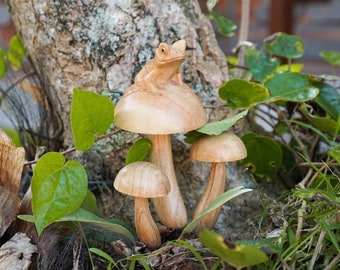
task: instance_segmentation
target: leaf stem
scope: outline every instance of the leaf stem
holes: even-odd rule
[[[240,26],[240,30],[238,43],[240,44],[242,42],[247,40],[248,38],[249,26],[250,6],[250,0],[242,0],[242,9]],[[242,46],[239,51],[238,57],[238,64],[242,66],[244,66],[245,58],[245,50],[246,48]],[[235,73],[235,77],[238,78],[242,78],[244,71],[241,69],[237,69]]]
[[[96,137],[95,142],[96,142],[109,137],[122,132],[124,131],[120,129],[105,134],[100,136]],[[72,147],[64,151],[60,152],[60,154],[65,155],[66,155],[75,151],[76,151],[76,148],[74,147]],[[29,166],[37,163],[38,159],[36,159],[31,161],[25,162],[23,166]]]

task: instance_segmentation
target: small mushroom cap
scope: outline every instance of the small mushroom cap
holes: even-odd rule
[[[244,144],[240,138],[230,132],[226,132],[219,135],[215,136],[204,135],[195,141],[192,145],[190,152],[190,157],[195,160],[209,162],[226,162],[239,160],[244,158],[248,155]]]
[[[180,84],[172,82],[165,83],[156,91],[152,91],[132,85],[119,101],[115,109],[114,124],[122,129],[137,133],[152,134],[172,134],[186,132],[196,129],[204,125],[207,121],[206,113],[198,98],[186,84]]]
[[[140,161],[129,164],[120,170],[115,179],[114,184],[115,189],[122,193],[132,196],[136,197],[145,198],[151,198],[162,197],[166,195],[170,192],[170,184],[167,176],[163,173],[159,167],[149,162]]]

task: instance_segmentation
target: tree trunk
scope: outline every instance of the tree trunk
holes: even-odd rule
[[[201,12],[197,0],[179,1],[155,0],[151,1],[85,0],[61,1],[33,0],[29,1],[15,0],[7,0],[15,24],[22,39],[27,52],[43,84],[44,94],[50,98],[52,106],[61,119],[63,148],[67,149],[73,145],[69,116],[73,88],[85,89],[107,95],[116,103],[122,93],[131,85],[136,74],[153,55],[154,50],[161,41],[171,44],[180,39],[185,39],[187,44],[187,57],[181,68],[183,80],[198,95],[206,109],[209,121],[223,119],[232,113],[229,109],[217,100],[217,91],[219,86],[229,78],[225,57],[218,46],[211,24]],[[97,182],[101,189],[100,201],[104,206],[104,214],[108,217],[114,216],[129,222],[133,216],[133,199],[119,194],[111,189],[116,172],[123,166],[128,148],[139,135],[124,132],[96,143],[92,149],[72,156],[84,164],[89,175],[89,180]],[[190,218],[209,177],[210,165],[191,161],[188,152],[188,146],[183,143],[183,136],[173,137],[173,152],[177,177]],[[250,180],[237,166],[229,167],[228,176],[229,186],[249,185]],[[219,231],[224,234],[230,222],[236,229],[235,220],[228,222],[227,217],[231,215],[229,209],[223,209],[224,215],[220,220]],[[236,212],[242,206],[242,202],[235,208]],[[241,219],[245,220],[249,217],[245,215]],[[103,194],[110,194],[106,198]]]

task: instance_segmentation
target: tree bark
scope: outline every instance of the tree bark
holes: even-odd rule
[[[183,81],[198,95],[206,109],[209,121],[223,119],[232,113],[229,109],[217,100],[217,91],[220,85],[229,78],[225,57],[218,46],[211,24],[201,12],[197,0],[179,1],[154,0],[150,1],[88,0],[61,1],[33,0],[29,1],[15,0],[7,0],[16,27],[23,40],[25,48],[42,82],[45,93],[51,100],[51,105],[60,117],[62,125],[63,148],[67,149],[73,145],[69,116],[73,88],[85,89],[108,95],[115,104],[122,93],[131,85],[136,74],[153,55],[154,50],[161,41],[171,44],[180,39],[185,39],[187,44],[187,60],[181,65]],[[112,190],[112,184],[117,171],[123,166],[128,148],[139,135],[124,132],[96,143],[92,150],[72,155],[86,166],[90,181],[100,182],[101,194],[109,194],[110,198],[100,195],[100,202],[105,205],[104,214],[127,220],[133,220],[132,204],[134,199],[123,196]],[[173,152],[177,177],[190,217],[209,177],[209,165],[194,163],[189,159],[188,146],[183,141],[183,135],[173,137]],[[231,179],[236,175],[242,182],[233,181],[238,186],[246,182],[249,187],[250,179],[235,166],[228,173]],[[220,232],[226,234],[226,221],[222,221]],[[108,188],[102,187],[107,182]]]
[[[105,91],[125,91],[131,84],[136,74],[152,56],[154,48],[161,42],[172,43],[180,39],[185,39],[187,44],[188,59],[183,67],[184,79],[193,89],[196,93],[209,94],[227,79],[227,67],[222,53],[217,44],[210,23],[202,16],[197,1],[186,1],[177,3],[173,1],[110,1],[106,0],[94,1],[52,1],[40,0],[26,1],[8,0],[14,22],[24,42],[26,50],[38,72],[40,77],[44,78],[48,93],[52,96],[53,104],[62,117],[64,128],[64,142],[66,146],[72,145],[69,123],[70,102],[73,88],[88,89],[99,93]]]

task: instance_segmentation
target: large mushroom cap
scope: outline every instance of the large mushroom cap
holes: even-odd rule
[[[211,136],[205,135],[196,140],[192,145],[190,153],[190,157],[195,160],[209,162],[226,162],[239,160],[244,158],[248,155],[244,144],[240,138],[230,132],[226,132],[216,136]]]
[[[141,88],[133,84],[120,100],[115,108],[114,123],[122,129],[137,133],[152,134],[172,134],[186,132],[196,129],[204,125],[207,121],[206,114],[199,100],[189,87],[184,84],[175,83],[171,81],[162,85],[158,91],[152,91]]]
[[[161,171],[159,167],[153,164],[148,162],[141,161],[129,164],[120,170],[115,179],[114,184],[115,189],[122,193],[132,196],[142,198],[151,198],[162,197],[166,195],[170,192],[170,184],[168,179],[166,175]]]

